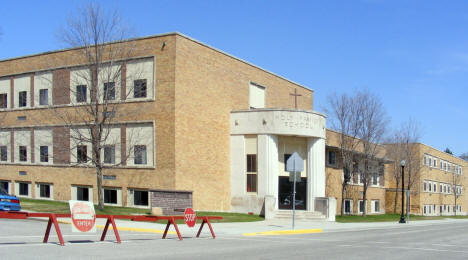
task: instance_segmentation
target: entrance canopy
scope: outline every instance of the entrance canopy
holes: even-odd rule
[[[317,112],[311,111],[287,109],[255,109],[251,110],[243,110],[231,112],[231,135],[246,134],[263,134],[286,135],[290,135],[308,137],[326,138],[325,115]]]

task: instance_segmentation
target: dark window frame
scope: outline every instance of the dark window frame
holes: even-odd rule
[[[27,91],[22,91],[18,92],[18,107],[26,107],[27,105]]]
[[[112,204],[114,205],[118,204],[118,191],[115,189],[108,189],[104,188],[104,203],[108,204]]]
[[[115,145],[105,145],[104,148],[104,163],[107,164],[115,164]],[[108,156],[110,155],[110,159]],[[109,154],[109,152],[110,152],[112,153]]]
[[[76,200],[83,201],[89,201],[89,187],[76,187]]]
[[[87,146],[85,145],[78,145],[77,148],[77,162],[80,163],[86,163],[88,161],[87,152]]]
[[[140,190],[134,190],[133,193],[133,205],[138,206],[149,206],[149,193],[148,191]]]
[[[76,88],[76,102],[79,103],[87,102],[87,85],[77,85]]]
[[[107,101],[111,101],[116,99],[116,93],[115,82],[107,82],[103,84],[103,100]]]
[[[8,94],[6,93],[1,93],[0,96],[0,108],[8,108]]]
[[[51,198],[51,194],[50,189],[51,191],[51,185],[49,184],[39,184],[39,196],[42,198]]]
[[[48,146],[40,146],[40,162],[49,162],[49,159]]]
[[[147,163],[147,149],[146,145],[135,145],[134,148],[134,164],[137,165],[146,165]]]
[[[8,147],[6,146],[0,146],[0,161],[8,161]]]
[[[18,152],[19,154],[19,161],[22,162],[27,162],[27,147],[25,146],[19,146]]]
[[[42,106],[49,105],[48,94],[48,89],[40,89],[39,92],[39,105],[44,105]]]
[[[18,194],[21,196],[29,196],[29,183],[19,182],[18,184],[19,189]]]

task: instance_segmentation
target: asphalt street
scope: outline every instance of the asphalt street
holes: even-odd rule
[[[98,243],[102,229],[93,234],[72,233],[69,225],[61,224],[66,246],[60,246],[54,229],[47,245],[42,243],[46,222],[34,220],[12,220],[0,219],[0,245],[1,259],[160,259],[347,259],[459,259],[468,259],[468,221],[455,221],[415,225],[397,225],[367,228],[326,230],[322,233],[294,235],[262,236],[244,236],[240,234],[220,234],[214,240],[206,232],[202,238],[195,238],[196,229],[192,234],[185,232],[183,241],[178,241],[173,233],[168,239],[161,239],[161,234],[153,233],[119,231],[123,242],[117,245],[112,230],[108,234],[106,241]]]

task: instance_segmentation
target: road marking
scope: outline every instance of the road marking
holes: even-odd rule
[[[321,233],[322,231],[322,229],[302,229],[300,230],[284,230],[268,231],[262,232],[248,233],[244,233],[241,235],[246,236],[255,236],[260,235],[264,236],[277,235],[291,235],[302,234]]]

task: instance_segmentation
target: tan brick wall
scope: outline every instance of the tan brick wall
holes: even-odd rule
[[[253,81],[266,87],[267,107],[294,107],[294,97],[288,95],[296,89],[302,96],[298,98],[298,107],[304,109],[313,109],[313,92],[293,83],[180,35],[172,34],[163,36],[145,38],[123,43],[134,48],[133,57],[143,57],[154,56],[155,94],[155,101],[133,102],[119,105],[119,111],[135,111],[131,113],[117,114],[117,122],[136,121],[154,121],[155,135],[155,168],[143,169],[127,168],[105,169],[104,174],[115,175],[117,180],[104,180],[104,186],[122,188],[122,204],[127,205],[127,188],[192,190],[195,209],[228,210],[230,206],[229,179],[229,117],[232,110],[249,108],[248,100],[249,82]],[[6,180],[31,182],[33,195],[36,182],[54,184],[54,199],[59,200],[67,200],[71,198],[71,185],[93,185],[94,200],[97,201],[96,179],[94,170],[82,167],[21,165],[1,165],[0,179]],[[53,91],[53,100],[59,104],[68,104],[70,92],[65,88],[70,79],[69,68],[83,63],[83,59],[79,58],[78,50],[67,50],[15,59],[0,61],[0,77],[11,77],[13,81],[15,75],[52,69],[54,74]],[[64,122],[57,118],[53,109],[35,108],[1,112],[4,127],[22,127],[60,125]],[[61,112],[65,110],[72,112],[77,108],[61,107],[56,109]],[[66,158],[60,158],[65,154],[55,155],[61,161],[66,162]],[[18,171],[27,171],[27,176],[19,176]],[[26,120],[18,121],[17,116],[27,116]],[[123,83],[122,89],[129,88]],[[14,100],[11,96],[10,107]]]
[[[175,144],[176,154],[176,188],[183,190],[193,190],[194,209],[213,210],[230,210],[230,168],[229,139],[230,133],[229,120],[231,110],[249,109],[249,82],[251,81],[266,87],[266,107],[283,107],[294,108],[294,99],[289,94],[294,92],[295,87],[302,96],[297,99],[299,108],[312,110],[313,106],[312,101],[313,92],[309,90],[212,49],[206,47],[182,36],[177,36],[177,44],[175,109],[176,131]]]
[[[410,205],[412,214],[423,214],[423,205],[437,205],[437,210],[439,210],[438,205],[454,205],[455,203],[453,193],[449,194],[443,194],[439,192],[440,186],[440,182],[445,183],[453,183],[452,180],[453,173],[444,171],[440,169],[440,159],[463,166],[463,174],[460,182],[463,187],[463,194],[457,198],[457,205],[462,205],[462,212],[467,212],[466,183],[467,167],[468,163],[465,161],[459,158],[433,148],[424,144],[417,143],[411,145],[418,155],[419,171],[415,176],[416,178],[415,182],[411,189]],[[393,213],[395,197],[395,179],[392,177],[394,168],[392,165],[388,167],[389,174],[387,177],[387,181],[389,190],[387,196],[387,210]],[[437,182],[437,192],[425,192],[423,189],[423,183],[424,179]],[[437,167],[433,168],[423,165],[424,163],[423,158],[425,153],[437,158]],[[397,203],[397,212],[401,212],[401,197],[399,197]],[[405,171],[405,187],[407,187],[408,178],[407,168]],[[396,168],[401,171],[400,167]]]

